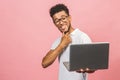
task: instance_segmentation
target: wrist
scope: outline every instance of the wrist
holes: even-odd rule
[[[62,49],[64,49],[66,46],[67,45],[59,44],[59,47]]]

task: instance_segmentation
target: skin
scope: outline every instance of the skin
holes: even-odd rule
[[[70,24],[71,20],[70,16],[68,17],[67,18],[65,22],[61,21],[60,21],[58,25],[57,23],[56,25],[55,20],[60,19],[63,15],[68,16],[64,11],[61,11],[53,15],[53,18],[52,18],[55,25],[62,34],[62,38],[60,44],[53,50],[49,50],[45,57],[43,58],[42,63],[43,68],[45,68],[51,65],[55,60],[58,56],[69,43],[71,43],[71,39],[69,34],[74,30],[71,26]],[[65,34],[66,30],[67,32],[68,30],[69,26],[70,28],[69,32]]]
[[[74,29],[71,25],[71,16],[68,16],[66,12],[65,11],[61,11],[59,12],[54,14],[52,18],[53,20],[53,22],[58,29],[62,34],[62,38],[60,44],[53,50],[49,50],[45,56],[42,61],[42,67],[45,68],[51,65],[56,59],[64,49],[65,48],[69,45],[68,44],[72,42],[72,40],[70,36],[70,32],[71,34],[74,30]],[[86,72],[91,73],[95,71],[91,71],[89,68],[84,69],[86,70],[81,69],[76,72],[82,73],[80,72]],[[64,17],[64,20],[61,19]]]

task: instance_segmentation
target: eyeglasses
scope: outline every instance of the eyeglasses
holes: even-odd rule
[[[66,21],[68,16],[63,16],[59,19],[55,19],[54,22],[55,24],[59,24],[62,20],[62,22]]]

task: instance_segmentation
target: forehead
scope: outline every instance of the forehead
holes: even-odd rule
[[[54,19],[59,18],[61,18],[63,16],[67,16],[67,13],[65,11],[62,11],[55,13],[53,16]]]

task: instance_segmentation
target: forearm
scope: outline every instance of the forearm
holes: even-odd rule
[[[60,53],[62,53],[62,51],[63,51],[65,47],[67,47],[69,43],[71,43],[72,40],[71,39],[69,35],[69,33],[65,33],[67,34],[63,34],[63,36],[62,36],[60,44],[53,50],[50,50],[47,54],[43,59],[42,64],[43,68],[45,68],[52,64]]]
[[[62,53],[62,52],[64,48],[60,43],[58,46],[58,48],[57,46],[54,50],[50,50],[44,58],[43,57],[42,64],[43,68],[45,68],[52,64],[60,53]]]

